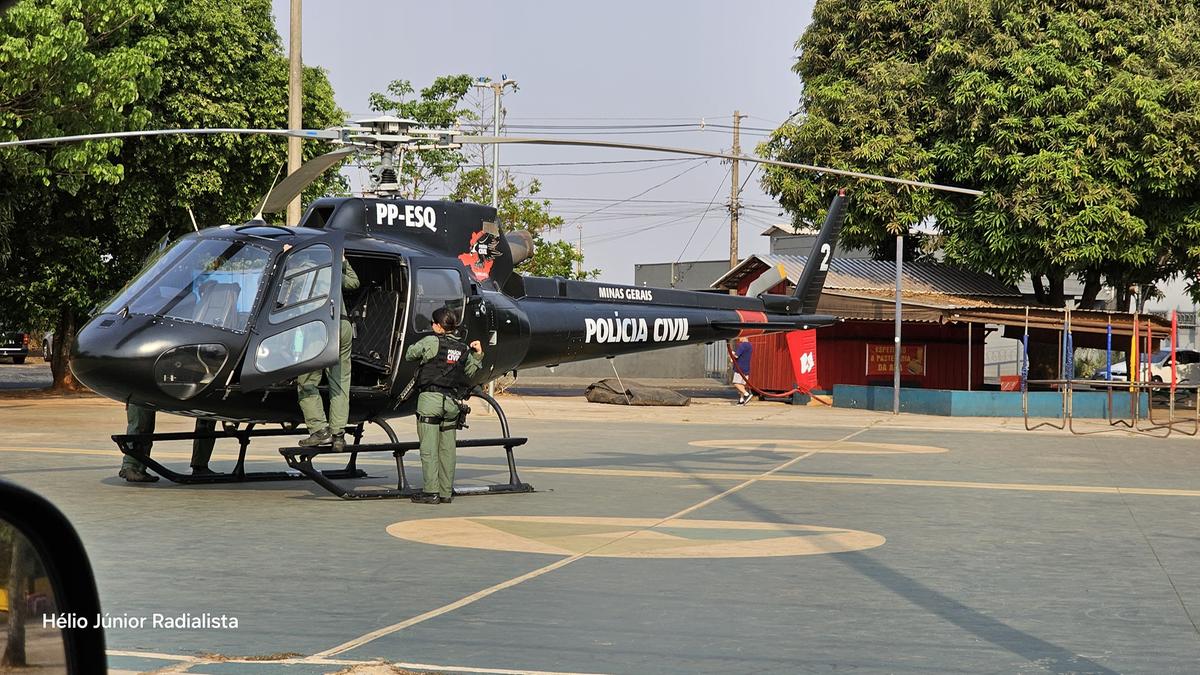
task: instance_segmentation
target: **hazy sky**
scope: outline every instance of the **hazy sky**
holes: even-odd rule
[[[305,63],[326,68],[340,106],[356,117],[368,114],[368,95],[396,79],[409,79],[418,90],[442,74],[515,78],[520,90],[506,92],[503,101],[510,135],[558,134],[727,151],[733,140],[729,128],[699,128],[700,123],[730,125],[734,109],[743,111],[742,149],[747,153],[798,106],[800,79],[790,70],[796,55],[794,44],[811,18],[813,0],[673,1],[538,2],[530,0],[416,3],[375,0],[306,0],[303,10],[303,54]],[[538,177],[554,212],[569,222],[560,235],[574,242],[582,231],[587,266],[601,268],[603,280],[632,283],[634,263],[729,258],[729,165],[716,160],[679,160],[676,156],[617,150],[522,147],[505,147],[500,159],[523,179]],[[757,171],[745,185],[739,239],[740,256],[767,250],[767,238],[759,235],[770,224],[788,221],[775,202],[759,189]],[[690,127],[625,130],[551,128],[571,125],[695,125]],[[278,28],[287,45],[289,0],[273,0]],[[665,159],[673,161],[545,166],[527,164]],[[751,167],[741,164],[743,181]]]

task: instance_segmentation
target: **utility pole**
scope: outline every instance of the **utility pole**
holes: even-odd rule
[[[291,0],[290,5],[289,68],[288,101],[288,128],[293,129],[302,128],[302,53],[301,36],[302,0]],[[296,172],[302,165],[302,139],[295,137],[288,137],[288,175]],[[286,213],[286,225],[299,225],[301,213],[301,199],[299,195],[289,204]]]
[[[901,358],[902,298],[903,240],[903,234],[896,236],[895,295],[894,344],[893,371],[893,414],[898,416],[900,408],[901,370]]]
[[[733,159],[731,166],[731,184],[729,210],[730,208],[730,267],[731,271],[739,262],[738,250],[738,218],[740,210],[739,189],[739,160]],[[733,117],[733,138],[731,152],[734,156],[740,156],[741,152],[740,143],[740,120],[746,116],[735,110]],[[736,295],[737,289],[730,289],[729,294]]]
[[[738,253],[738,217],[740,209],[739,190],[739,161],[734,159],[731,166],[730,217],[730,269],[735,268],[739,260]],[[740,120],[747,116],[741,114],[740,111],[735,111],[733,117],[733,137],[731,153],[736,156],[741,155],[740,140]]]
[[[494,101],[493,110],[494,114],[493,135],[500,136],[501,98],[504,87],[510,86],[516,91],[517,82],[502,75],[501,81],[493,81],[485,77],[481,77],[472,85],[481,88],[489,88],[493,91]],[[492,186],[492,206],[498,209],[498,159],[499,145],[493,145]]]

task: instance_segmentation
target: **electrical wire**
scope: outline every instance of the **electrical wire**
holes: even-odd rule
[[[504,167],[560,166],[581,165],[629,164],[638,163],[659,163],[670,162],[701,161],[707,159],[704,157],[686,157],[682,158],[631,159],[627,160],[606,160],[584,161],[549,162],[511,163],[504,163]]]
[[[691,234],[674,262],[678,262],[683,256],[705,218],[710,210],[720,192],[723,183],[725,179],[729,174],[733,165],[731,163],[727,168],[725,175],[718,184],[718,187],[705,210],[697,222]]]
[[[625,237],[654,229],[663,227],[695,217],[694,213],[647,224],[641,224],[631,227],[618,230],[609,231],[598,235],[592,235],[584,237],[584,241],[596,244],[605,243],[625,238]]]
[[[603,171],[579,172],[558,172],[536,171],[512,171],[513,174],[527,176],[587,176],[608,175],[640,173],[677,165],[658,164],[658,165],[626,169]],[[675,161],[684,162],[692,161],[699,158],[685,158]]]
[[[595,210],[584,215],[591,215],[600,212],[617,205],[630,201],[671,182],[696,169],[708,165],[708,160],[702,163],[694,164],[683,171],[665,180],[650,187],[634,196]],[[582,216],[575,219],[567,224],[572,224],[582,218]]]
[[[700,253],[698,257],[702,258],[706,254],[709,248],[715,240],[717,234],[721,231],[720,228],[716,228],[710,239]],[[741,192],[748,183],[750,178],[759,165],[755,165],[750,169],[738,190],[738,196],[740,197]],[[739,200],[739,208],[740,206],[740,198]]]

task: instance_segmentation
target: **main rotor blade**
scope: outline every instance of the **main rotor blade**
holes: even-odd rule
[[[984,194],[982,191],[966,188],[824,167],[727,153],[663,146],[596,140],[578,140],[548,137],[489,136],[458,135],[453,137],[452,142],[460,144],[523,144],[598,147],[629,149],[727,159],[799,169],[863,179],[876,180],[900,184],[977,196]]]
[[[0,147],[28,146],[108,139],[180,135],[203,135],[226,134],[286,136],[323,140],[340,140],[341,136],[339,130],[281,129],[217,128],[209,129],[167,129],[115,132],[54,137],[0,142]]]
[[[275,186],[267,196],[262,209],[262,213],[272,213],[285,210],[288,204],[325,171],[346,157],[358,151],[357,147],[344,147],[319,156],[305,163],[295,172],[289,175]]]

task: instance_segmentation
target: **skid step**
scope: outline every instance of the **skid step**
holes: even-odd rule
[[[349,500],[408,498],[420,491],[411,486],[407,478],[403,457],[409,450],[419,450],[419,441],[396,442],[347,445],[343,451],[334,451],[331,446],[301,447],[285,447],[278,449],[288,465],[338,497]],[[311,464],[314,459],[323,455],[337,455],[350,453],[353,458],[363,452],[391,452],[396,461],[398,479],[396,489],[348,489],[334,482],[339,476],[318,470]],[[502,437],[504,438],[461,439],[456,442],[456,448],[481,447],[504,447],[509,468],[509,482],[484,486],[465,486],[454,490],[455,495],[499,494],[533,492],[531,484],[521,482],[517,474],[512,449],[526,443],[528,439],[521,437]]]

